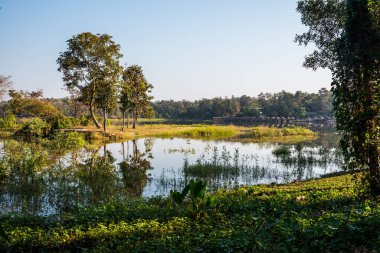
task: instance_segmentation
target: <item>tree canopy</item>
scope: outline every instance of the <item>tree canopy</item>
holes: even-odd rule
[[[112,41],[112,37],[106,34],[94,34],[86,32],[74,36],[67,41],[68,47],[66,51],[61,53],[57,61],[59,66],[58,70],[63,73],[63,80],[67,89],[72,92],[78,91],[80,95],[78,99],[88,106],[89,110],[95,124],[99,129],[100,125],[95,116],[94,110],[99,101],[109,100],[109,94],[104,92],[106,90],[113,91],[112,85],[116,85],[115,83],[119,77],[121,70],[119,60],[122,56],[119,45]],[[107,102],[100,106],[109,110],[110,103]]]
[[[123,80],[125,84],[128,88],[122,90],[123,94],[121,98],[128,99],[128,103],[131,109],[133,122],[132,122],[134,129],[138,118],[150,104],[150,101],[153,97],[149,95],[153,87],[152,85],[148,83],[143,73],[141,66],[133,65],[127,68],[126,68],[123,74]],[[125,100],[121,101],[125,103]],[[126,94],[126,92],[130,94]]]
[[[380,167],[379,163],[380,151],[380,27],[380,1],[370,0],[303,0],[298,2],[297,10],[302,14],[302,23],[310,28],[306,33],[296,36],[296,41],[305,45],[312,43],[318,48],[313,54],[306,57],[305,66],[315,69],[319,67],[331,69],[333,76],[332,88],[334,109],[337,121],[337,128],[342,133],[341,146],[345,159],[346,168],[357,170],[358,169],[370,171],[364,183],[369,183],[369,191],[372,196],[380,196]]]

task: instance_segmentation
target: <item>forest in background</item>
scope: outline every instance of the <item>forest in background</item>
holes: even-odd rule
[[[283,91],[276,93],[260,93],[257,97],[253,97],[245,95],[238,97],[225,98],[217,97],[210,99],[203,99],[192,101],[184,100],[180,101],[168,100],[160,100],[151,103],[157,117],[162,118],[204,119],[210,119],[214,117],[233,117],[231,116],[253,117],[262,116],[273,117],[277,116],[282,117],[321,117],[332,116],[332,96],[329,90],[323,88],[317,93],[310,93],[298,91],[294,93]]]
[[[299,91],[292,93],[284,91],[276,93],[261,93],[256,97],[244,95],[239,97],[217,97],[210,99],[205,98],[193,101],[185,100],[159,100],[150,103],[154,110],[156,118],[189,119],[198,119],[207,120],[216,117],[229,117],[233,116],[250,117],[264,116],[273,117],[321,117],[332,116],[332,96],[329,90],[323,88],[317,93],[310,93]],[[62,98],[43,98],[43,92],[40,90],[31,92],[21,91],[12,91],[10,100],[2,102],[0,106],[0,110],[2,115],[8,114],[10,109],[12,114],[21,117],[30,117],[59,112],[66,116],[71,116],[75,117],[86,116],[88,111],[87,106],[73,98],[68,97]],[[119,107],[115,107],[110,113],[110,117],[115,118],[122,118],[122,113]],[[142,117],[146,117],[143,113]]]

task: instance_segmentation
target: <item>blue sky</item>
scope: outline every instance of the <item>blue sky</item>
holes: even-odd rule
[[[300,33],[306,29],[300,22],[300,16],[295,10],[297,1],[289,0],[143,0],[60,0],[40,0],[36,1],[18,0],[0,0],[0,74],[11,75],[16,89],[34,90],[42,87],[47,97],[62,97],[67,95],[56,63],[59,53],[66,49],[66,41],[74,35],[82,32],[105,33],[113,36],[114,41],[121,45],[123,55],[122,64],[138,64],[142,66],[147,79],[154,85],[153,95],[158,99],[187,99],[192,100],[205,97],[250,95],[254,96],[261,92],[277,92],[283,90],[316,92],[322,87],[330,87],[331,74],[325,70],[312,71],[302,68],[303,56],[312,51],[312,47],[301,47],[293,42],[296,33]]]

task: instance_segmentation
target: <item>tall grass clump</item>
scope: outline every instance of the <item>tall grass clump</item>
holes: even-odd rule
[[[180,134],[186,137],[199,138],[211,138],[230,137],[234,136],[238,133],[237,132],[236,128],[232,126],[202,126],[198,127],[195,127],[195,128],[182,131]]]
[[[257,138],[276,137],[297,136],[314,136],[317,134],[316,133],[309,129],[300,127],[298,127],[276,128],[266,127],[255,127],[245,133],[244,137],[251,138]]]
[[[235,153],[231,154],[224,145],[220,154],[219,153],[218,149],[214,146],[213,154],[211,158],[207,159],[203,156],[197,160],[195,164],[189,165],[185,159],[184,171],[185,175],[193,177],[207,178],[218,177],[223,177],[227,178],[231,176],[235,177],[240,175],[240,159],[239,150],[235,148]]]
[[[284,146],[280,146],[276,148],[272,151],[273,155],[278,156],[289,156],[291,153],[291,149],[290,151],[289,147]]]

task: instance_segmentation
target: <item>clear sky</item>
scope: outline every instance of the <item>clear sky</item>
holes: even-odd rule
[[[300,33],[306,29],[300,22],[300,16],[295,10],[297,0],[119,0],[37,0],[0,0],[0,74],[11,75],[16,89],[32,90],[42,87],[46,97],[62,97],[67,95],[56,63],[59,53],[67,49],[66,41],[74,35],[82,32],[105,33],[113,36],[114,41],[120,44],[123,55],[122,64],[137,64],[142,66],[147,79],[154,85],[153,95],[158,99],[185,99],[192,100],[205,97],[250,95],[254,96],[261,92],[277,92],[283,90],[316,92],[322,87],[330,87],[331,74],[325,70],[312,71],[302,67],[304,56],[312,51],[311,47],[301,47],[293,42],[296,33]]]

